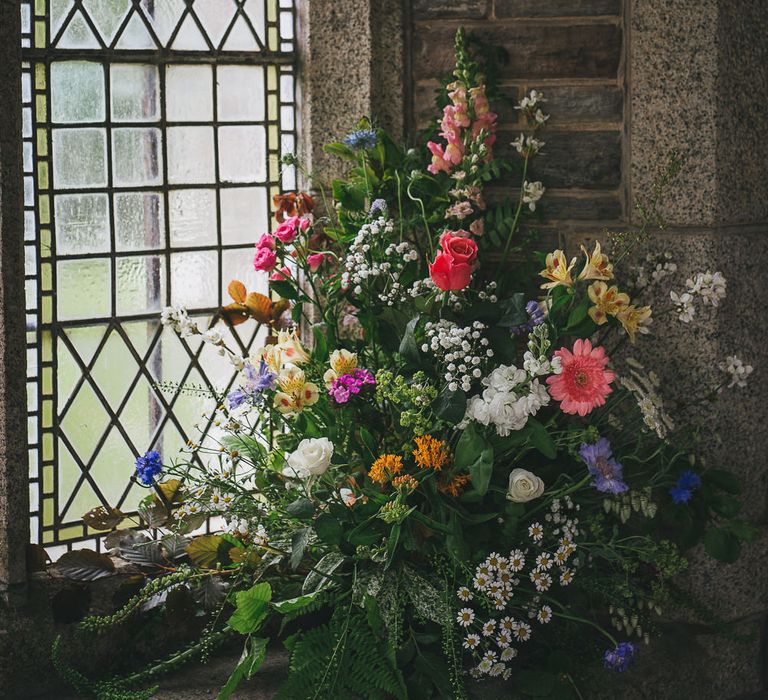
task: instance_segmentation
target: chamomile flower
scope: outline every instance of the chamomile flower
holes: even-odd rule
[[[491,662],[492,663],[496,663],[498,659],[498,656],[496,652],[492,650],[487,650],[483,656],[483,660],[487,660]]]
[[[529,640],[531,636],[531,627],[526,623],[520,621],[516,621],[512,633],[514,637],[517,641],[524,642]]]
[[[498,574],[501,574],[509,571],[509,560],[507,557],[497,556],[496,570]]]
[[[536,565],[539,570],[546,570],[550,569],[553,565],[553,559],[551,554],[544,552],[536,557]]]
[[[567,586],[573,581],[574,575],[571,569],[566,568],[562,572],[560,576],[560,586]]]
[[[456,594],[459,599],[463,601],[467,602],[473,599],[473,594],[467,586],[462,586],[457,590]]]
[[[512,572],[519,572],[524,568],[526,560],[524,554],[521,550],[517,549],[510,553],[509,563],[509,567]],[[529,530],[530,533],[530,527]]]
[[[459,611],[457,617],[457,621],[459,625],[463,627],[467,627],[473,622],[475,618],[475,614],[473,610],[469,608],[464,608]]]
[[[493,635],[495,631],[497,624],[496,620],[492,619],[484,624],[482,628],[482,634],[487,637]]]
[[[502,629],[499,634],[496,640],[498,646],[502,648],[506,648],[511,645],[512,639],[512,632],[509,630]]]
[[[515,621],[513,617],[507,616],[499,619],[499,624],[500,628],[507,631],[511,631],[513,629]]]
[[[497,552],[492,552],[486,560],[486,564],[492,572],[498,570],[498,567],[500,556]]]
[[[477,574],[473,580],[473,585],[476,590],[481,591],[486,590],[490,583],[492,579],[488,575],[482,574]]]
[[[476,569],[476,575],[482,575],[490,577],[493,572],[492,568],[487,562],[483,562],[485,563],[479,565]]]
[[[536,616],[537,620],[542,624],[546,624],[550,622],[553,616],[551,607],[544,605],[538,612]]]
[[[518,650],[512,647],[508,647],[503,650],[501,654],[501,661],[510,661],[518,655]]]
[[[534,571],[530,573],[530,579],[534,584],[538,592],[543,592],[549,589],[552,583],[552,577],[544,571]]]
[[[496,677],[502,675],[506,668],[503,663],[497,663],[492,666],[489,672],[489,676]]]
[[[489,672],[493,665],[492,661],[484,658],[478,665],[477,669],[480,673],[484,674]]]
[[[543,539],[544,531],[542,525],[537,522],[530,525],[528,529],[528,533],[531,538],[534,542],[539,542]]]
[[[479,635],[474,633],[467,635],[463,642],[463,646],[465,649],[472,650],[479,646],[481,640]]]

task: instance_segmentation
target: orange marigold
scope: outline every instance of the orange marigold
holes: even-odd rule
[[[471,475],[458,475],[446,481],[438,481],[438,490],[453,497],[458,497],[466,486],[471,482]]]
[[[416,448],[413,452],[413,455],[417,464],[420,468],[429,468],[439,471],[450,461],[450,455],[447,443],[432,436],[427,434],[415,438]]]
[[[384,484],[395,475],[401,472],[403,467],[402,457],[390,454],[384,454],[377,458],[373,464],[368,474],[372,480]]]

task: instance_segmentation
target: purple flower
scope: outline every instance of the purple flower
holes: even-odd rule
[[[348,402],[353,395],[357,395],[367,386],[375,386],[376,382],[374,375],[368,370],[364,369],[356,368],[351,373],[345,374],[333,380],[329,389],[330,396],[334,399],[337,404],[343,404]]]
[[[254,404],[260,404],[263,400],[262,392],[269,389],[274,389],[277,375],[269,370],[267,363],[262,359],[257,370],[251,363],[246,363],[243,370],[245,381],[244,385],[230,392],[227,398],[230,410],[236,408],[249,399],[253,400]]]
[[[343,138],[343,143],[354,150],[369,150],[376,147],[378,138],[376,130],[370,129],[361,129],[352,132]]]
[[[135,462],[135,467],[138,479],[140,483],[146,486],[151,486],[154,482],[157,475],[161,473],[163,468],[161,455],[156,451],[147,451],[144,455],[137,458]]]
[[[701,486],[701,478],[697,473],[691,470],[687,470],[680,475],[676,484],[669,492],[673,502],[676,504],[683,504],[689,502],[693,495],[693,490]]]
[[[613,458],[610,443],[607,438],[602,437],[594,444],[583,443],[579,451],[581,456],[588,468],[589,473],[596,478],[592,484],[598,491],[615,494],[626,492],[629,487],[623,480],[622,465]]]
[[[369,212],[369,217],[372,218],[377,214],[387,217],[388,207],[387,202],[383,199],[375,199],[372,203]]]
[[[606,650],[604,654],[604,663],[605,667],[619,672],[625,671],[633,661],[638,649],[637,645],[630,642],[621,642],[613,649]]]
[[[528,321],[525,323],[511,328],[511,332],[518,335],[531,332],[535,326],[541,325],[545,320],[545,315],[537,301],[533,300],[527,302],[525,309],[528,316]]]

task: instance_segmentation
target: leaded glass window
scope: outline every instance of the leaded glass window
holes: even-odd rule
[[[33,540],[51,548],[97,544],[79,516],[101,503],[131,512],[145,493],[129,482],[134,457],[150,448],[170,456],[190,438],[185,426],[200,424],[201,398],[182,392],[157,389],[160,382],[179,382],[224,390],[234,381],[234,370],[211,346],[184,342],[159,324],[159,312],[166,304],[184,304],[203,326],[226,298],[227,282],[237,276],[252,290],[265,290],[267,281],[249,270],[250,249],[257,235],[269,228],[270,199],[280,190],[295,188],[293,169],[280,167],[280,156],[295,150],[293,0],[26,0],[21,6],[23,57],[23,124],[31,531]],[[248,323],[227,340],[245,352],[257,339]]]

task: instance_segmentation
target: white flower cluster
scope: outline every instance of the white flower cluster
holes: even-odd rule
[[[471,390],[473,382],[482,377],[481,365],[485,359],[493,356],[493,350],[489,348],[489,341],[481,334],[487,327],[477,320],[469,327],[462,327],[450,321],[442,319],[437,322],[429,322],[425,325],[426,341],[421,347],[422,352],[426,353],[431,351],[442,365],[449,390],[454,391],[460,390],[467,392]]]
[[[361,228],[349,247],[343,263],[344,271],[341,276],[342,287],[352,288],[356,295],[362,294],[364,284],[374,279],[385,277],[393,280],[388,292],[382,292],[380,299],[391,306],[397,301],[403,299],[406,293],[398,281],[400,272],[407,263],[418,259],[418,252],[409,242],[382,244],[391,238],[396,227],[392,220],[380,217]]]
[[[516,110],[520,110],[527,116],[529,120],[540,126],[544,125],[551,115],[543,113],[539,105],[546,101],[542,93],[532,88],[529,94],[523,97],[515,107]]]
[[[424,295],[432,294],[437,288],[434,282],[428,276],[427,278],[414,281],[409,291],[410,296],[414,298]]]
[[[523,195],[522,199],[523,203],[528,205],[530,211],[535,211],[537,202],[541,199],[546,189],[540,181],[533,182],[529,182],[526,180],[523,184]]]
[[[574,503],[568,494],[562,500],[556,499],[551,502],[549,512],[545,516],[545,521],[555,526],[551,531],[552,536],[562,535],[566,540],[571,541],[575,539],[579,533],[579,520],[571,511],[579,512],[581,506]],[[555,564],[564,566],[571,552],[570,547],[563,548],[560,546],[554,555]]]
[[[673,256],[669,251],[662,254],[653,254],[649,253],[646,257],[646,261],[650,269],[650,277],[648,276],[646,266],[639,266],[636,271],[636,281],[635,283],[638,288],[645,288],[652,282],[659,282],[668,276],[672,275],[677,272],[678,267],[676,263],[672,261]]]
[[[747,379],[753,371],[752,365],[746,365],[736,356],[727,356],[724,362],[719,365],[720,369],[730,376],[730,382],[727,388],[737,387],[742,388],[747,386]]]
[[[455,312],[459,312],[471,305],[472,301],[471,297],[467,293],[468,290],[463,290],[459,292],[450,291],[448,298],[448,303]],[[494,303],[498,303],[498,297],[496,293],[497,283],[492,281],[487,284],[485,288],[477,291],[477,299]]]
[[[627,358],[626,362],[630,368],[628,373],[621,373],[618,380],[622,387],[628,390],[634,395],[646,426],[655,432],[662,441],[670,431],[674,430],[674,421],[664,410],[663,401],[658,392],[661,383],[655,372],[651,371],[646,374],[643,373],[644,368],[642,364],[633,358]]]
[[[698,273],[686,281],[686,291],[678,294],[674,290],[670,292],[670,298],[675,306],[679,320],[684,323],[688,323],[694,318],[696,310],[695,303],[695,298],[700,297],[704,305],[709,305],[713,307],[718,307],[720,301],[726,297],[726,280],[720,271],[713,272],[707,271]]]
[[[511,145],[516,149],[519,154],[526,156],[534,155],[540,152],[542,147],[545,145],[545,142],[537,139],[533,136],[525,136],[522,132],[518,138],[511,142]]]
[[[187,337],[199,333],[196,323],[189,318],[186,308],[180,305],[164,307],[161,313],[161,324],[171,328],[182,337]]]

